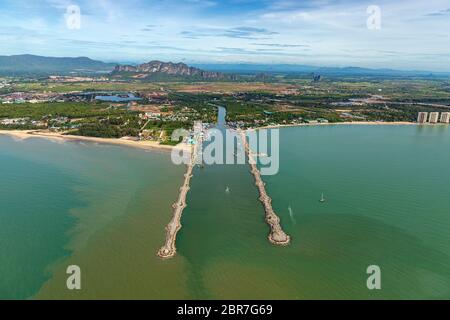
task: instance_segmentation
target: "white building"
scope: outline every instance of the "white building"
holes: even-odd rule
[[[141,114],[138,116],[142,119],[147,120],[160,120],[161,116],[161,113],[147,112],[143,113],[145,114]]]
[[[440,122],[443,123],[449,123],[450,121],[450,112],[443,112],[441,113]]]
[[[426,112],[419,112],[418,117],[418,118],[417,122],[420,123],[426,123],[428,119],[428,113]]]
[[[161,116],[161,113],[147,112],[145,114],[147,118],[147,119],[152,120],[159,120]]]
[[[28,119],[29,118],[16,118],[14,119],[4,119],[0,120],[0,124],[5,125],[25,125],[27,123]]]
[[[430,113],[429,122],[432,123],[437,123],[439,119],[439,112],[432,112]]]

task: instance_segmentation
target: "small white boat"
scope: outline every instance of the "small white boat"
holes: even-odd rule
[[[230,189],[228,186],[225,191],[226,193],[230,193]]]
[[[319,201],[322,203],[324,203],[326,200],[323,193],[322,192],[321,199]]]

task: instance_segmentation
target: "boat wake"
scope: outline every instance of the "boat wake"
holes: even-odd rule
[[[294,224],[295,226],[296,222],[296,221],[294,217],[293,211],[290,205],[288,208],[289,214],[292,224]]]

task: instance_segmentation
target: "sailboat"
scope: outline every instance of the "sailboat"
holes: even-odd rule
[[[324,203],[326,200],[323,193],[322,192],[321,199],[319,201],[322,203]]]

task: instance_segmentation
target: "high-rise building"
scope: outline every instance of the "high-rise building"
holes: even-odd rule
[[[431,112],[429,118],[429,122],[432,123],[437,123],[439,119],[439,112]]]
[[[428,119],[428,113],[426,112],[419,112],[418,117],[418,118],[417,122],[420,123],[426,123]]]
[[[449,123],[450,121],[450,112],[443,112],[441,113],[440,122],[443,123]]]

